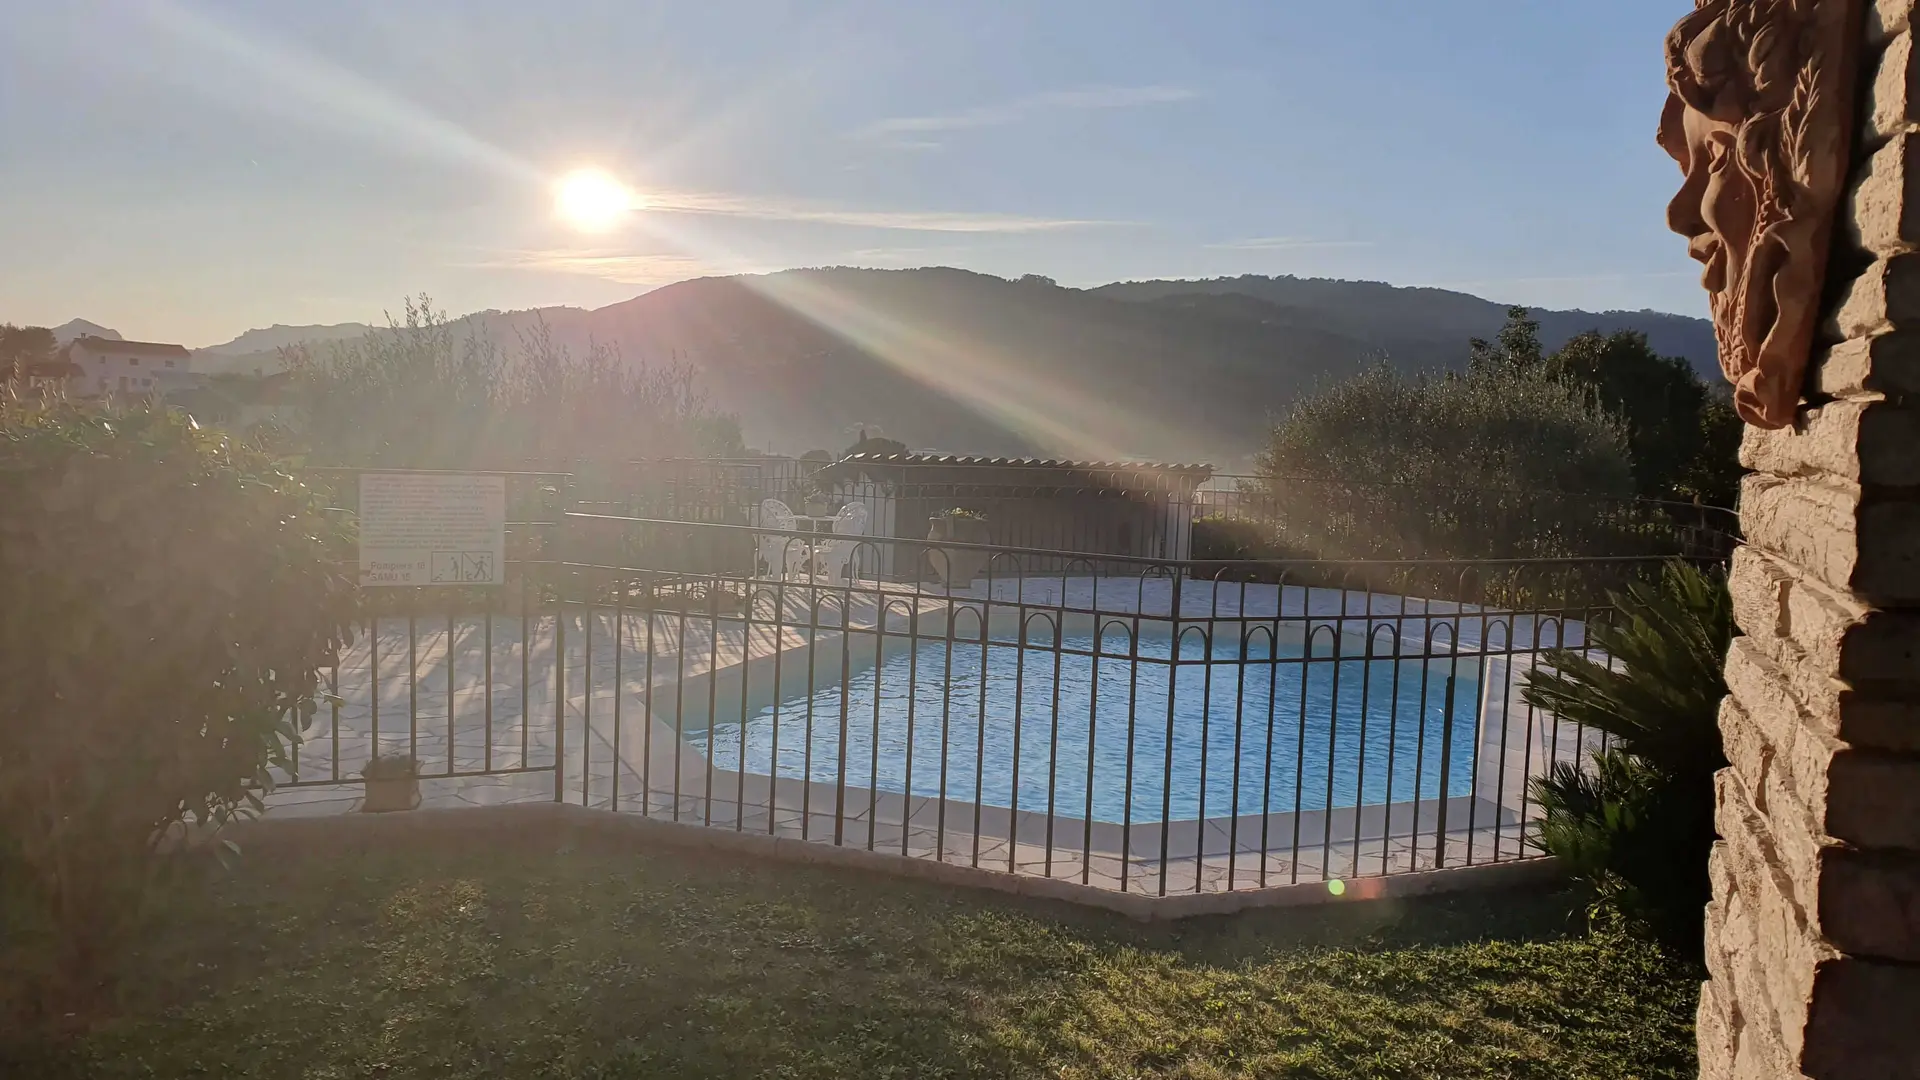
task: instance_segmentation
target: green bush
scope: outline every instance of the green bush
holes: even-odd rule
[[[1216,514],[1197,518],[1192,522],[1190,550],[1192,558],[1199,561],[1264,559],[1276,557],[1276,550],[1268,530],[1254,521],[1222,514]]]
[[[61,402],[39,405],[0,400],[0,787],[0,837],[10,864],[8,928],[33,938],[0,943],[42,962],[25,1004],[42,1019],[84,1013],[109,976],[164,862],[158,851],[186,825],[215,827],[253,809],[317,702],[319,672],[350,634],[354,590],[339,529],[308,491],[259,452],[164,411],[99,411]]]
[[[1575,388],[1537,370],[1491,365],[1470,374],[1409,379],[1385,368],[1376,368],[1301,399],[1277,426],[1242,495],[1287,547],[1327,559],[1409,559],[1535,557],[1627,553],[1623,531],[1632,524],[1613,520],[1612,509],[1632,497],[1634,483],[1624,427]]]
[[[1726,764],[1716,715],[1726,689],[1722,668],[1732,635],[1731,602],[1723,579],[1683,563],[1670,563],[1657,583],[1633,585],[1614,599],[1618,620],[1589,622],[1589,637],[1600,658],[1565,650],[1549,654],[1550,669],[1528,672],[1522,700],[1567,722],[1608,736],[1605,749],[1594,752],[1586,771],[1562,761],[1531,785],[1545,816],[1534,841],[1595,887],[1607,908],[1672,944],[1698,951],[1703,906],[1710,895],[1706,861],[1713,839],[1713,774]]]

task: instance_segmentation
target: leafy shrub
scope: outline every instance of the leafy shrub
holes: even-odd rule
[[[1669,942],[1699,949],[1701,911],[1710,893],[1706,862],[1713,839],[1713,774],[1726,764],[1716,718],[1726,690],[1722,668],[1732,635],[1731,601],[1723,579],[1674,561],[1655,584],[1635,584],[1614,598],[1618,622],[1589,622],[1589,635],[1600,659],[1565,650],[1549,654],[1550,669],[1528,671],[1522,700],[1608,738],[1606,748],[1593,753],[1588,771],[1563,761],[1531,786],[1545,816],[1535,842],[1593,885],[1609,909]]]
[[[33,927],[44,976],[30,995],[42,1018],[85,1012],[131,932],[163,860],[156,853],[184,825],[215,826],[260,807],[258,791],[271,785],[270,767],[284,764],[296,732],[317,706],[318,673],[349,635],[353,592],[338,529],[307,490],[258,452],[163,411],[91,412],[73,404],[0,402],[0,724],[0,836],[13,863],[13,927]]]
[[[1192,558],[1200,561],[1265,559],[1275,557],[1276,550],[1268,530],[1256,522],[1243,518],[1220,514],[1215,514],[1194,519],[1191,528],[1190,550]]]
[[[1624,426],[1571,385],[1536,370],[1496,367],[1465,375],[1407,378],[1381,366],[1301,398],[1279,423],[1259,460],[1257,472],[1264,476],[1312,476],[1423,488],[1465,488],[1631,495],[1634,481]]]

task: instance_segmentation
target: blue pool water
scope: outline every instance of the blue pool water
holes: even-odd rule
[[[1447,669],[1413,660],[1333,661],[1325,650],[1305,661],[1298,647],[1254,645],[1243,660],[1240,641],[1216,641],[1210,656],[1192,639],[1175,666],[1169,640],[1142,640],[1137,664],[1113,638],[1096,658],[1092,636],[1067,636],[1062,650],[928,640],[808,696],[804,690],[752,715],[683,734],[719,767],[915,794],[1116,822],[1171,820],[1372,804],[1440,796]],[[1469,793],[1478,695],[1470,663],[1456,670],[1447,795]]]

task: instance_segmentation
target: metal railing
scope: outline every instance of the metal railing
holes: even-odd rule
[[[1525,677],[1555,647],[1589,650],[1588,628],[1612,617],[1605,590],[1658,572],[1654,557],[1434,561],[1180,560],[878,537],[828,542],[806,532],[561,511],[528,531],[549,537],[509,562],[518,584],[489,597],[421,590],[375,617],[328,678],[332,698],[316,719],[280,799],[332,798],[378,750],[415,755],[433,799],[458,803],[536,798],[1157,895],[1373,876],[1523,858],[1537,813],[1527,785],[1556,761],[1581,762],[1597,738],[1520,700]],[[885,578],[870,571],[881,564],[922,569]]]

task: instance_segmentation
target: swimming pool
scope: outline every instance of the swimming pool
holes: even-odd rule
[[[1478,684],[1472,660],[1334,659],[1325,641],[1310,656],[1258,632],[1243,646],[1237,635],[1219,634],[1210,649],[1189,634],[1176,661],[1169,639],[1142,639],[1136,655],[1122,636],[1066,635],[1058,647],[920,639],[839,682],[790,694],[748,716],[682,734],[717,767],[1113,822],[1174,820],[1347,807],[1469,794],[1471,788]],[[1451,678],[1452,724],[1446,718]]]

